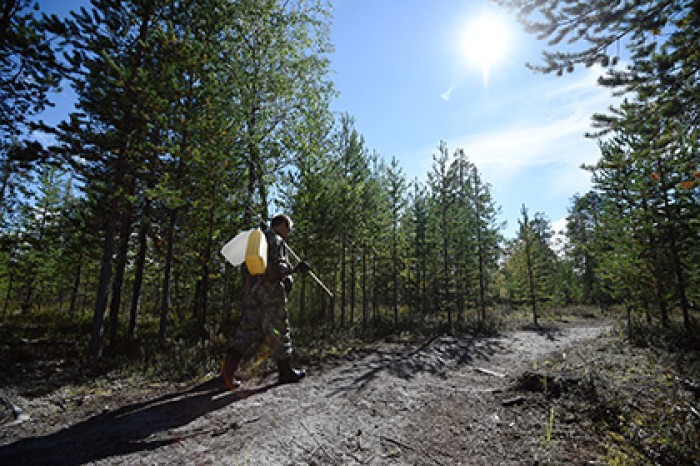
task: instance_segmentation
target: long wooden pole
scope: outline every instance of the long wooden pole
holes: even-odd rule
[[[315,274],[312,270],[309,270],[309,274],[324,291],[332,298],[334,298],[333,294],[330,290]],[[299,262],[301,262],[300,257],[292,250],[290,246],[285,243],[285,245],[289,253]]]

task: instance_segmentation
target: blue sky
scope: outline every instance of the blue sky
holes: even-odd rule
[[[335,110],[347,112],[355,117],[357,130],[364,136],[367,147],[376,150],[386,161],[396,156],[408,178],[424,180],[441,139],[446,141],[451,151],[461,147],[479,169],[485,181],[491,184],[493,198],[502,209],[502,218],[508,223],[504,232],[507,237],[514,237],[522,203],[532,212],[542,212],[555,225],[560,226],[574,193],[585,193],[590,187],[590,175],[579,168],[582,163],[592,163],[598,159],[598,143],[583,136],[591,127],[591,114],[605,111],[612,102],[609,91],[595,84],[601,69],[582,69],[563,77],[536,74],[524,66],[527,61],[539,63],[544,43],[527,34],[508,12],[485,0],[334,0],[335,12],[331,38],[336,48],[333,62],[334,80],[340,96],[333,105]],[[466,57],[464,32],[483,16],[489,16],[504,25],[509,37],[501,59],[490,68],[487,81],[481,68]]]
[[[609,91],[595,84],[601,69],[581,69],[563,77],[537,74],[524,67],[527,61],[539,63],[544,43],[525,33],[511,14],[486,0],[332,0],[335,14],[330,36],[336,50],[332,57],[333,80],[340,95],[333,103],[332,110],[352,114],[369,150],[376,150],[386,161],[396,156],[408,179],[425,179],[440,141],[445,140],[451,151],[462,147],[490,185],[495,202],[502,208],[502,220],[508,222],[504,234],[509,238],[515,236],[521,205],[525,204],[531,213],[542,212],[555,227],[561,227],[573,194],[586,192],[590,187],[590,175],[579,168],[582,163],[594,163],[598,158],[597,143],[582,136],[590,128],[591,114],[605,111],[612,102]],[[480,35],[467,35],[483,17],[491,18],[486,34],[500,24],[507,37],[498,61],[490,66],[486,77],[482,67],[469,58],[469,49],[479,51],[494,41]],[[72,7],[89,4],[87,0],[42,0],[42,10],[64,14]],[[49,122],[70,109],[74,96],[69,88],[55,97],[57,107],[46,117]]]

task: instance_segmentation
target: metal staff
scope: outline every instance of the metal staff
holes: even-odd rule
[[[333,294],[325,284],[316,276],[312,270],[307,271],[310,275],[323,290],[332,298],[334,298]],[[301,262],[300,257],[293,251],[289,245],[285,243],[287,250],[297,261],[297,262]]]

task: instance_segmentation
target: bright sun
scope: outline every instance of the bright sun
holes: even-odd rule
[[[466,57],[470,64],[475,65],[481,68],[485,81],[488,81],[489,70],[504,57],[510,45],[510,32],[505,22],[497,17],[487,14],[482,15],[468,22],[463,30],[460,40],[460,45]]]

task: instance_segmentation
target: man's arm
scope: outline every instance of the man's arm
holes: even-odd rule
[[[276,279],[281,279],[288,275],[292,274],[295,270],[289,261],[283,239],[278,235],[273,232],[268,232],[266,235],[268,242],[268,252],[267,273],[272,277]]]

